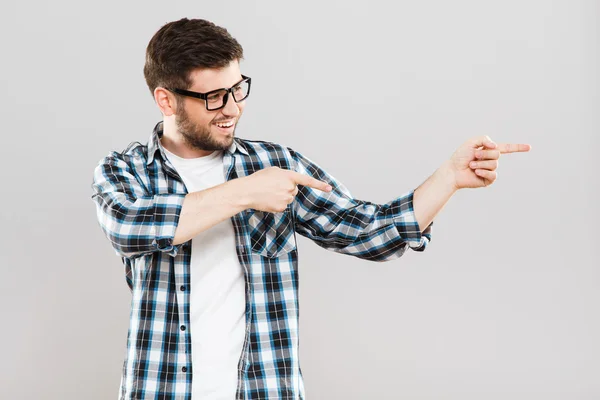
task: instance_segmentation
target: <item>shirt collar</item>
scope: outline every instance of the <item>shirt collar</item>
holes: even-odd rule
[[[163,160],[166,159],[163,147],[160,140],[163,134],[163,121],[159,121],[155,126],[147,144],[148,150],[147,165],[151,164],[154,158],[157,151],[159,151]],[[239,138],[235,137],[230,147],[226,151],[234,154],[236,150],[238,150],[245,155],[249,155],[249,154],[243,142]]]

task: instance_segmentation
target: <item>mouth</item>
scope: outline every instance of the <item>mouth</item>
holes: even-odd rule
[[[227,121],[221,121],[213,124],[217,129],[219,131],[223,133],[233,133],[236,124],[236,120],[229,120]]]

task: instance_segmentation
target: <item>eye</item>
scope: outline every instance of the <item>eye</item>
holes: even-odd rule
[[[216,94],[211,94],[207,96],[207,100],[210,101],[218,101],[220,99],[221,95],[218,93],[214,93]]]

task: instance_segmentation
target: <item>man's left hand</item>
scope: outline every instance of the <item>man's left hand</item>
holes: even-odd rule
[[[532,147],[528,144],[518,144],[496,143],[491,140],[488,135],[470,139],[458,148],[448,161],[447,166],[450,171],[450,176],[454,178],[454,184],[456,189],[469,188],[477,188],[491,185],[497,179],[497,171],[499,159],[501,154],[520,152],[528,152]]]

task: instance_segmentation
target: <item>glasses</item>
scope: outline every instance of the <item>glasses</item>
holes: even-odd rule
[[[251,83],[251,78],[246,76],[242,75],[243,79],[230,88],[223,88],[214,90],[206,93],[202,93],[174,88],[166,88],[167,90],[181,95],[205,100],[206,109],[209,111],[217,110],[222,108],[226,105],[230,92],[236,104],[244,100],[249,96]]]

